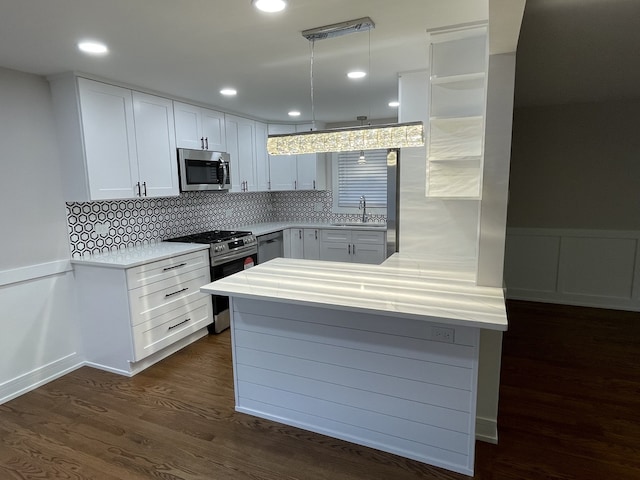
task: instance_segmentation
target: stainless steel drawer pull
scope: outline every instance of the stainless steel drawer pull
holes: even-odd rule
[[[188,264],[186,262],[174,266],[168,267],[163,268],[163,271],[167,271],[178,268],[182,267]]]
[[[168,327],[168,330],[171,330],[181,325],[190,321],[192,319],[188,318],[183,321],[175,325]]]
[[[165,298],[173,296],[183,292],[189,289],[189,287],[186,287],[182,289],[172,293],[168,294],[165,295]]]

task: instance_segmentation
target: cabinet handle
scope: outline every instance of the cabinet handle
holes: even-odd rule
[[[176,295],[185,291],[189,289],[189,287],[186,287],[182,289],[172,293],[168,294],[165,295],[165,299],[166,298]]]
[[[136,185],[137,191],[137,195],[140,196],[141,196],[141,189],[140,182],[137,182]]]
[[[182,267],[188,264],[186,262],[174,266],[168,267],[163,268],[163,271],[167,271],[178,268]]]
[[[205,137],[205,149],[208,150],[209,150],[208,139],[208,137]]]
[[[271,182],[270,181],[266,182],[268,183],[268,190],[271,190]]]
[[[316,182],[317,181],[313,180],[313,188],[315,191],[316,187]]]
[[[350,256],[351,252],[351,246],[349,243],[348,248],[348,253]]]
[[[352,250],[354,256],[356,253],[355,244],[353,244],[353,247]]]
[[[318,232],[319,231],[315,230],[315,240],[319,239],[318,238]]]
[[[147,189],[146,182],[142,182],[144,183],[142,184],[144,188],[144,195],[146,198],[147,194]]]
[[[204,149],[204,137],[201,137],[201,149]]]
[[[297,190],[297,180],[294,180],[294,190]]]
[[[299,239],[302,239],[302,230],[299,230]]]
[[[188,318],[184,320],[183,321],[176,324],[172,326],[168,327],[168,329],[169,331],[181,325],[190,321],[192,319]]]

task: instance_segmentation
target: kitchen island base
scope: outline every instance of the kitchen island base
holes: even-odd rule
[[[429,317],[418,319],[386,314],[373,314],[334,308],[238,297],[232,297],[232,345],[236,410],[245,413],[381,450],[468,475],[473,475],[475,436],[479,328],[454,325]]]

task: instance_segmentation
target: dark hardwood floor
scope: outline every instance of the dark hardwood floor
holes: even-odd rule
[[[230,357],[230,336],[228,332],[202,339],[131,379],[85,367],[0,406],[0,479],[253,479],[326,479],[463,479],[467,477],[370,449],[234,412],[233,384]],[[500,445],[477,443],[475,479],[557,479],[640,479],[640,314],[636,313],[519,302],[509,302],[510,330],[505,334],[499,419]]]

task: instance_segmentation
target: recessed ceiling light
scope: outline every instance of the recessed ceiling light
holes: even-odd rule
[[[286,0],[252,0],[252,4],[258,9],[265,12],[272,13],[281,11],[285,9],[287,4]]]
[[[293,110],[289,112],[288,111],[288,115],[293,117],[297,117],[301,115],[301,112],[299,111]]]
[[[366,72],[362,71],[350,71],[352,72],[348,72],[347,76],[351,79],[360,79],[365,77],[366,76]]]
[[[82,52],[95,55],[102,55],[108,53],[108,49],[106,45],[102,43],[90,41],[78,42],[78,47]]]
[[[224,88],[219,92],[223,95],[228,96],[234,96],[237,94],[237,90],[236,90],[232,88]]]
[[[388,103],[388,106],[394,108],[399,107],[400,103],[397,101],[392,101]]]

